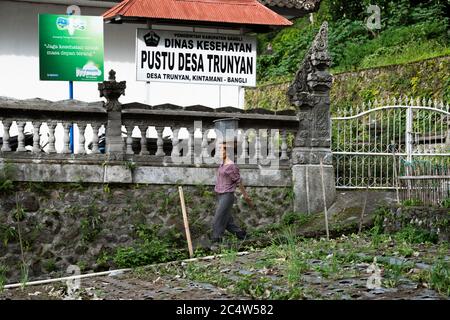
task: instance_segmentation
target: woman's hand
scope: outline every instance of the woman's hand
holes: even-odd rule
[[[255,204],[254,206],[253,202],[246,191],[244,186],[242,182],[242,180],[239,184],[239,187],[241,191],[243,197],[247,203],[251,208],[255,208]]]
[[[247,203],[251,208],[255,208],[255,206],[252,200],[251,199],[248,195],[244,195],[244,198]]]

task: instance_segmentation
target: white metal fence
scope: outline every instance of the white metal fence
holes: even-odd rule
[[[332,145],[336,175],[336,187],[341,188],[364,188],[395,189],[398,182],[397,176],[407,176],[412,175],[410,171],[416,162],[425,163],[434,168],[450,167],[450,118],[449,105],[438,101],[424,100],[405,98],[386,101],[377,101],[346,109],[338,109],[332,120]]]

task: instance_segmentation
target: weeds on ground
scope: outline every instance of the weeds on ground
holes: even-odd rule
[[[8,270],[6,266],[2,264],[0,264],[0,293],[3,292],[5,284],[6,284],[6,275]]]

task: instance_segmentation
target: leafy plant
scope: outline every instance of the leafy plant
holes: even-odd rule
[[[122,247],[117,250],[113,258],[114,263],[119,267],[134,267],[147,265],[174,260],[182,255],[179,252],[170,247],[168,243],[155,239],[151,240],[147,240],[139,244],[132,247]]]
[[[430,274],[429,281],[432,288],[436,290],[440,293],[445,295],[450,296],[450,263],[446,262],[442,259],[439,259],[437,263],[432,267]]]
[[[6,276],[8,269],[5,265],[1,264],[0,265],[0,293],[3,292],[5,284],[6,284]]]
[[[450,198],[447,198],[443,200],[441,205],[442,205],[443,208],[450,208]]]
[[[139,241],[134,245],[129,247],[124,247],[118,248],[112,258],[115,264],[119,267],[135,267],[174,260],[186,257],[186,253],[176,248],[177,243],[180,241],[181,235],[169,229],[162,238],[159,233],[161,226],[157,225],[150,226],[143,224],[139,224],[134,231]]]
[[[105,184],[103,187],[103,192],[107,194],[110,194],[111,192],[111,188],[110,190],[109,184]]]
[[[402,203],[403,206],[408,207],[415,206],[419,206],[423,205],[423,202],[419,199],[406,199],[408,200],[404,200]]]
[[[5,162],[0,170],[0,195],[2,194],[6,194],[10,193],[14,190],[14,186],[13,179],[16,173],[16,169],[15,166],[7,162]]]
[[[374,213],[374,225],[372,229],[371,230],[372,235],[378,235],[383,233],[384,231],[384,220],[386,216],[390,214],[390,209],[386,207],[379,207]]]
[[[6,247],[10,241],[12,241],[18,239],[18,235],[16,229],[13,227],[8,225],[2,224],[0,224],[0,238],[4,246]]]
[[[101,224],[104,222],[95,204],[92,204],[88,207],[81,210],[83,216],[80,220],[80,229],[81,239],[84,244],[88,243],[93,241],[100,232],[101,230]]]
[[[400,242],[413,243],[423,243],[427,242],[432,243],[436,243],[438,239],[437,235],[424,230],[419,229],[413,226],[406,226],[396,233],[395,236],[396,240]]]
[[[46,272],[53,272],[57,270],[56,261],[53,259],[48,259],[43,262],[43,268],[44,268]]]
[[[294,212],[286,212],[282,217],[282,224],[287,226],[295,224],[300,225],[302,225],[310,221],[312,216],[307,214],[302,214]]]
[[[136,169],[137,165],[135,162],[131,161],[126,161],[124,165],[125,165],[126,168],[132,172]]]

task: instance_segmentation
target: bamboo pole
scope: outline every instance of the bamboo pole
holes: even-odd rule
[[[181,186],[179,186],[179,193],[182,210],[183,217],[185,229],[186,236],[188,244],[189,254],[190,258],[192,258],[194,254],[193,255],[193,250],[190,232],[189,225],[186,208],[183,190]]]
[[[320,166],[321,180],[323,196],[324,207],[325,223],[326,230],[327,240],[329,240],[329,234],[328,219],[328,215],[326,199],[326,194],[324,182],[323,162],[323,161],[322,157],[320,160]]]

